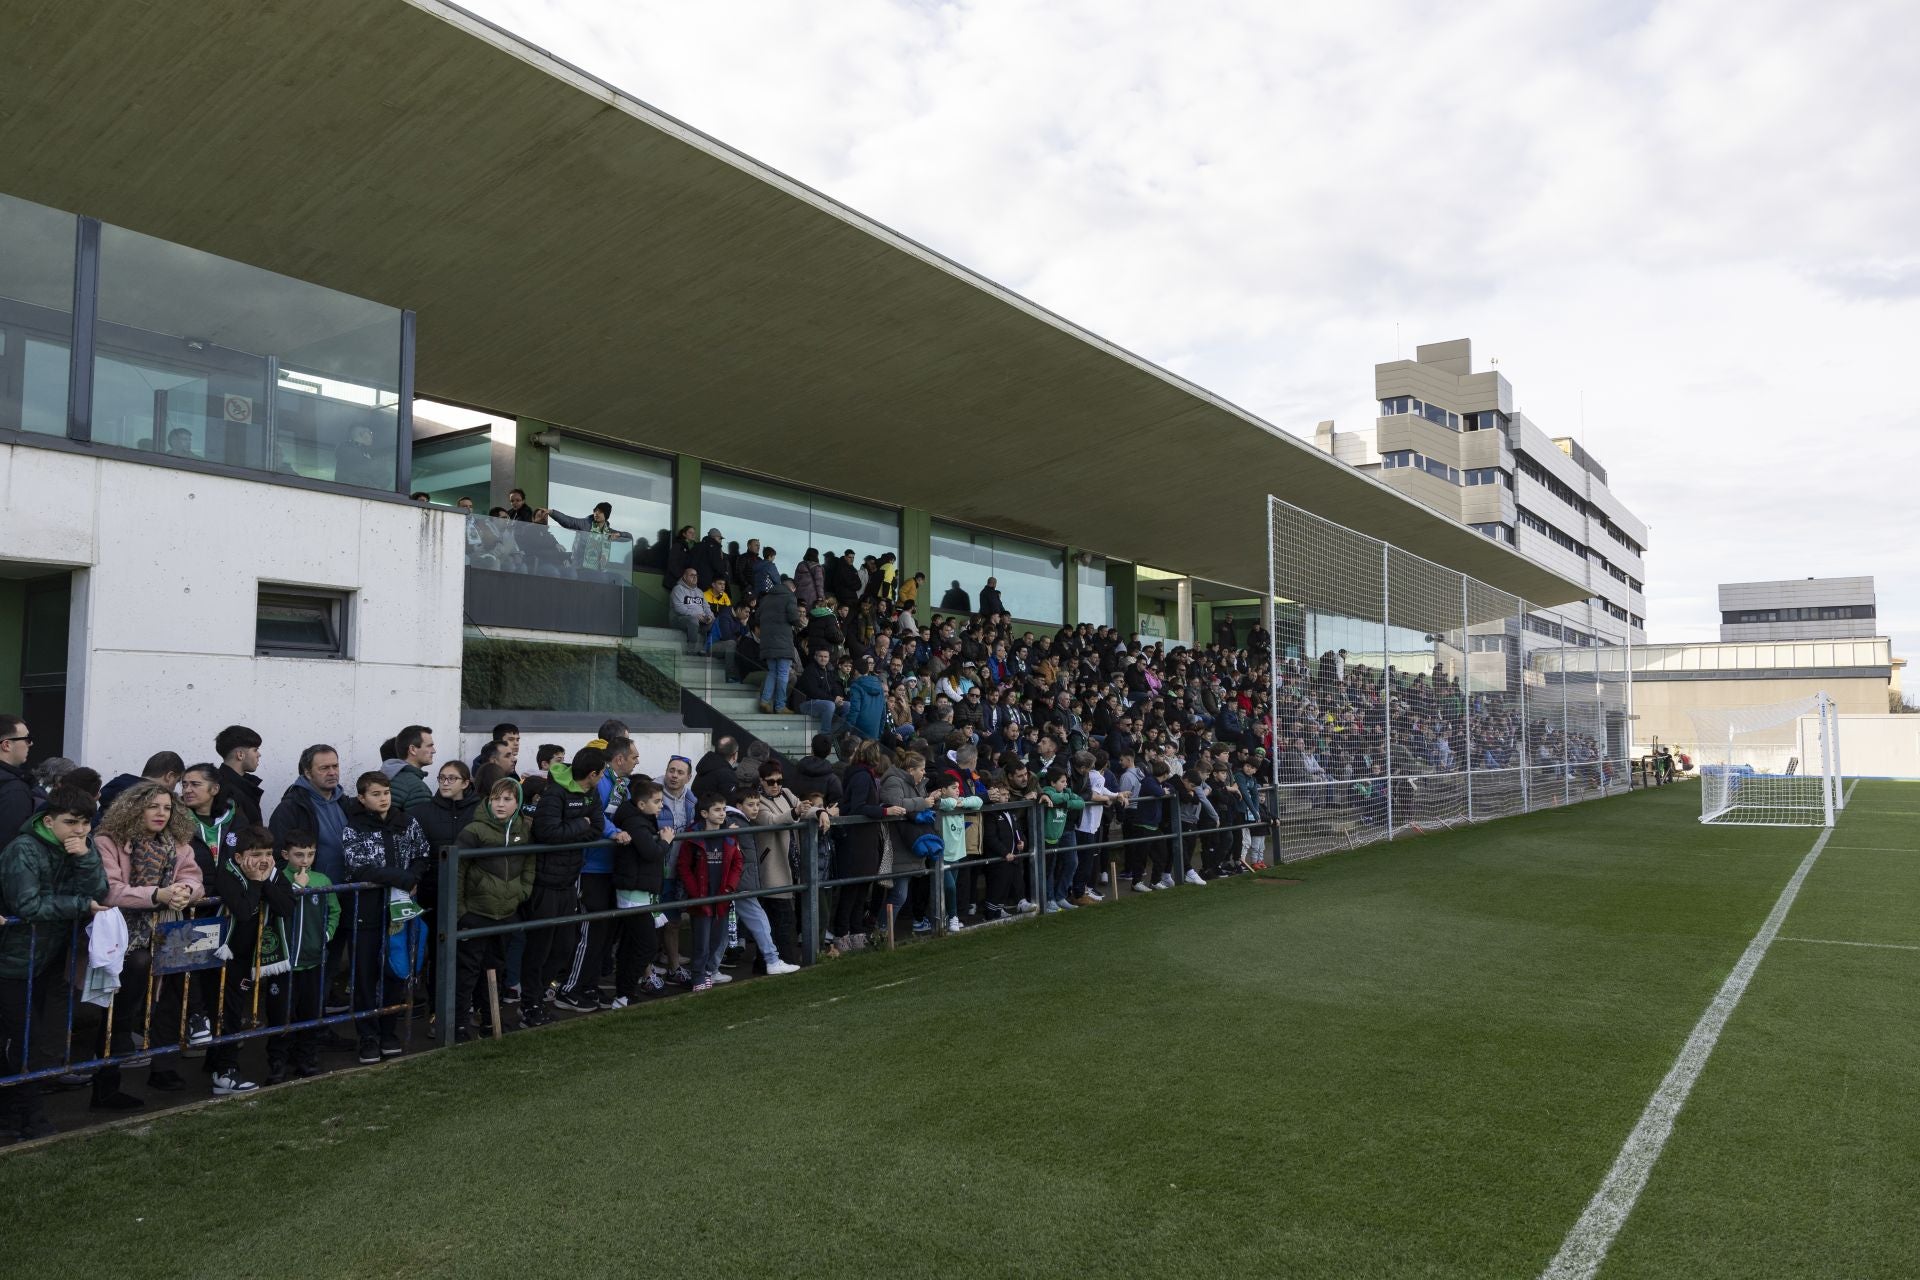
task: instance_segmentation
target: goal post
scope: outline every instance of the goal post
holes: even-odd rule
[[[1838,718],[1830,696],[1823,692],[1792,701],[1755,706],[1694,709],[1691,713],[1701,757],[1701,823],[1730,825],[1831,826],[1842,803],[1838,767],[1839,751]]]

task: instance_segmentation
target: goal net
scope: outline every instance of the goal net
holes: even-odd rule
[[[1831,826],[1840,807],[1838,718],[1829,695],[1821,693],[1793,701],[1757,706],[1698,709],[1691,712],[1699,745],[1703,823],[1738,825]]]

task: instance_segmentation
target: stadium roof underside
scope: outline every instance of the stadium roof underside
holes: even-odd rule
[[[1259,590],[1266,581],[1265,496],[1268,492],[1544,605],[1584,598],[1589,590],[1431,512],[1213,395],[1139,359],[462,11],[426,0],[328,0],[328,4],[29,0],[7,5],[0,26],[0,185],[11,193],[418,312],[418,392],[688,454],[735,467]]]

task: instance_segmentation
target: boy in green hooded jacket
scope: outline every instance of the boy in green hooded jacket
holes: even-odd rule
[[[102,909],[108,886],[100,858],[89,839],[96,806],[91,796],[75,788],[56,785],[41,811],[32,816],[0,853],[0,915],[15,917],[24,922],[0,930],[0,1078],[17,1074],[27,1069],[26,1050],[34,1007],[40,1005],[77,922],[85,922]],[[0,1091],[0,1133],[31,1139],[54,1133],[33,1082]]]
[[[481,928],[513,918],[532,892],[537,861],[532,855],[505,853],[460,859],[457,917],[460,928]],[[475,818],[456,838],[456,849],[508,848],[529,843],[531,822],[522,814],[522,792],[518,781],[504,777],[493,784]],[[489,968],[504,971],[507,960],[507,940],[502,934],[459,942],[453,1014],[457,1040],[471,1040],[470,1016],[479,981]]]

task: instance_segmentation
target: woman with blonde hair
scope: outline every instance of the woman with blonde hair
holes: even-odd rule
[[[179,918],[186,908],[204,896],[204,876],[191,847],[196,828],[191,814],[162,783],[144,780],[126,788],[107,809],[93,834],[108,885],[105,905],[122,910],[129,935],[119,986],[112,1003],[110,1044],[107,1035],[108,1021],[103,1017],[98,1052],[120,1056],[134,1053],[134,1032],[145,1029],[148,1052],[178,1036],[182,979],[150,979],[157,923]],[[120,1091],[120,1067],[111,1065],[101,1069],[92,1080],[92,1106],[105,1110],[129,1110],[143,1105],[143,1099]],[[155,1065],[149,1069],[148,1082],[153,1089],[171,1092],[183,1089],[185,1081],[172,1065]],[[148,1005],[149,987],[154,987],[151,1014]]]

